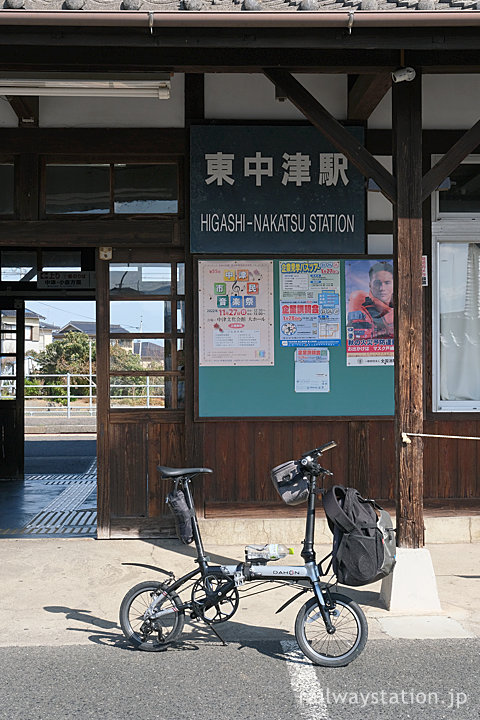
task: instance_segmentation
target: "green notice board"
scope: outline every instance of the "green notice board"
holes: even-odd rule
[[[274,300],[275,334],[274,365],[270,367],[199,367],[199,417],[276,417],[381,416],[394,414],[394,370],[392,366],[354,367],[346,365],[345,313],[345,261],[341,261],[341,307],[342,341],[339,347],[328,347],[330,354],[330,392],[295,393],[295,366],[294,359],[295,347],[281,347],[279,337],[279,298],[278,261],[274,261]]]

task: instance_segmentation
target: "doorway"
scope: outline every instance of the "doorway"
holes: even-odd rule
[[[70,250],[64,251],[0,250],[1,285],[6,297],[2,305],[1,348],[2,361],[0,415],[2,428],[0,466],[0,535],[14,537],[83,534],[91,535],[96,533],[96,341],[94,251]]]

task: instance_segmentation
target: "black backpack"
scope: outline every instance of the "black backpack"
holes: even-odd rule
[[[333,534],[332,567],[339,583],[349,586],[362,586],[376,581],[391,573],[395,565],[396,550],[395,533],[390,515],[373,500],[364,499],[357,490],[334,485],[323,497],[323,503],[329,526]]]

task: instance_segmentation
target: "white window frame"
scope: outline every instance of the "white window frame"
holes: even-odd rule
[[[476,213],[448,212],[440,212],[440,191],[437,191],[432,194],[432,217],[434,221],[459,219],[467,221],[468,220],[473,220],[480,219],[480,211]],[[468,156],[461,164],[476,164],[480,165],[480,155],[475,155]],[[432,155],[432,168],[443,156],[441,155]]]
[[[432,222],[432,229],[432,360],[432,410],[437,413],[456,412],[480,412],[480,401],[456,401],[440,399],[440,319],[439,314],[440,310],[439,263],[439,254],[441,242],[445,242],[462,244],[472,242],[478,242],[480,237],[480,212],[478,216],[464,215],[459,219],[450,218]]]

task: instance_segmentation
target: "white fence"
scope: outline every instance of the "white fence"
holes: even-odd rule
[[[25,415],[29,416],[38,415],[53,415],[70,417],[87,416],[96,416],[96,376],[92,374],[44,374],[37,373],[25,375]],[[164,378],[145,376],[137,377],[117,377],[111,385],[110,392],[111,407],[116,408],[129,407],[144,408],[165,407],[165,383]]]
[[[79,374],[67,373],[63,375],[57,374],[35,374],[25,376],[25,415],[38,415],[42,414],[61,415],[68,417],[77,416],[96,416],[96,376],[92,374]]]

